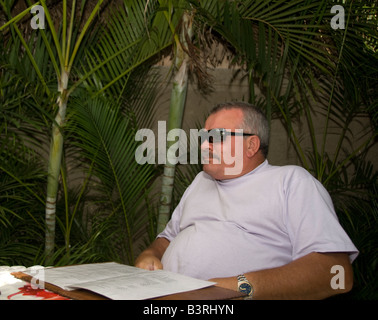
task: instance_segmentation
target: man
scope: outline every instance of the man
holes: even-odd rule
[[[320,299],[351,290],[353,280],[351,263],[359,253],[338,222],[330,196],[322,185],[305,170],[297,166],[271,166],[266,159],[269,137],[268,123],[264,115],[256,108],[248,104],[235,102],[219,105],[213,109],[205,124],[205,133],[218,132],[222,138],[207,136],[207,141],[202,141],[201,150],[206,156],[203,168],[186,191],[165,229],[150,246],[137,258],[136,267],[153,270],[162,268],[194,277],[217,282],[218,286],[245,292],[254,299]],[[336,276],[334,266],[340,271],[339,286],[332,285],[332,278]],[[234,159],[234,164],[230,163],[227,159]],[[243,150],[238,154],[237,149]]]

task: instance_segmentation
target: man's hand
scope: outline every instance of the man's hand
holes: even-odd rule
[[[144,269],[153,271],[151,270],[163,269],[163,266],[161,262],[161,259],[164,253],[170,242],[164,238],[157,238],[150,246],[139,255],[135,262],[135,266]]]
[[[146,253],[148,252],[143,252],[137,259],[135,263],[135,265],[136,267],[144,269],[154,271],[152,270],[163,269],[163,267],[161,261],[157,257],[152,254]]]

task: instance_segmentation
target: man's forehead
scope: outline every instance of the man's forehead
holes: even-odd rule
[[[209,130],[217,128],[234,129],[240,129],[243,119],[243,110],[236,108],[230,109],[223,109],[217,112],[210,115],[207,119],[205,123],[205,129]]]

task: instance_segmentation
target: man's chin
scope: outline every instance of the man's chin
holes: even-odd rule
[[[214,166],[213,164],[205,163],[207,164],[203,164],[202,167],[203,171],[209,174],[213,171],[212,168]]]
[[[215,179],[220,179],[220,175],[219,174],[222,170],[220,165],[218,164],[214,164],[208,163],[210,164],[203,164],[203,171],[208,174]]]
[[[213,178],[217,180],[225,180],[235,178],[241,175],[241,170],[237,170],[233,171],[231,167],[231,169],[221,165],[217,164],[203,164],[202,167],[203,171],[209,175]]]

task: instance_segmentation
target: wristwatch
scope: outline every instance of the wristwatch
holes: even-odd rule
[[[247,299],[252,299],[252,297],[254,290],[252,285],[247,279],[244,275],[240,275],[237,277],[238,283],[238,291],[246,294],[247,296],[246,300]]]

